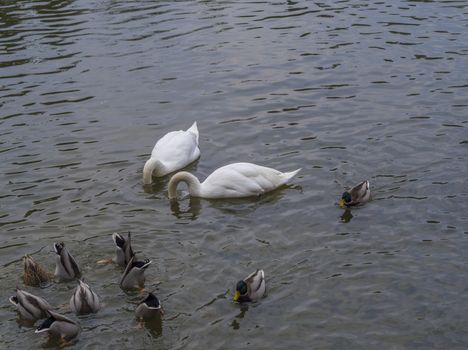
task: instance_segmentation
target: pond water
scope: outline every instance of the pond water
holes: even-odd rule
[[[6,1],[0,2],[0,264],[0,349],[54,348],[58,345],[17,320],[17,315],[8,298],[18,286],[45,298],[59,311],[79,321],[83,331],[71,349],[266,349],[467,349],[468,157],[468,99],[467,68],[468,3],[464,1],[109,1]],[[186,169],[203,179],[219,166],[243,160],[287,171],[302,167],[300,174],[286,187],[257,199],[233,200],[182,199],[172,204],[167,197],[168,176],[145,188],[142,183],[142,168],[158,138],[170,131],[188,128],[195,121],[199,122],[201,158]],[[66,306],[76,283],[51,284],[46,288],[23,287],[21,257],[27,253],[50,270],[54,269],[53,243],[63,240],[82,268],[84,278],[100,296],[105,307],[96,315],[75,317]],[[133,316],[141,295],[121,291],[118,284],[122,271],[117,266],[96,264],[114,253],[111,233],[131,231],[136,255],[154,260],[147,272],[146,290],[155,290],[167,313],[158,327],[140,326]],[[265,269],[268,295],[259,302],[245,306],[231,302],[236,282],[257,268]],[[336,204],[343,190],[367,178],[370,182],[374,200],[361,208],[343,211]]]

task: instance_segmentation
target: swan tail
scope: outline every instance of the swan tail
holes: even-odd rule
[[[284,177],[286,180],[287,181],[291,179],[300,172],[302,168],[300,168],[293,171],[284,173],[283,172]]]
[[[197,124],[196,120],[189,129],[186,130],[189,132],[191,132],[195,134],[196,136],[197,142],[198,144],[199,137],[199,133],[197,125]]]

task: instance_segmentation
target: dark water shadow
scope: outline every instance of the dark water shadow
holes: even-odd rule
[[[161,315],[156,315],[155,317],[141,321],[140,325],[144,326],[150,336],[154,338],[157,338],[162,336],[163,328],[163,323]]]
[[[346,208],[343,213],[340,217],[340,221],[344,223],[346,223],[350,222],[353,217],[352,213],[350,208]]]
[[[240,328],[241,321],[245,316],[247,312],[249,309],[249,305],[246,303],[239,303],[240,313],[235,316],[230,325],[234,330],[239,330]]]
[[[47,337],[46,341],[40,346],[40,348],[45,349],[62,349],[75,345],[79,340],[79,334],[77,338],[67,341],[63,340],[59,337],[48,334]]]

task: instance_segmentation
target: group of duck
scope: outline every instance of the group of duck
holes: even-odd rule
[[[69,303],[70,310],[77,315],[96,313],[101,309],[101,303],[99,297],[82,279],[82,273],[75,259],[62,242],[55,242],[53,246],[55,254],[55,274],[50,273],[29,255],[23,256],[23,281],[26,286],[42,287],[48,284],[53,280],[59,283],[76,280],[78,284],[71,297]],[[61,342],[65,343],[78,336],[81,331],[79,323],[57,312],[46,300],[27,291],[17,288],[15,295],[11,296],[9,300],[16,308],[22,320],[34,322],[38,320],[45,319],[34,332],[38,333],[47,332],[53,337],[58,338]],[[123,290],[129,290],[136,289],[144,293],[145,276],[144,272],[152,261],[147,259],[143,261],[137,260],[131,245],[131,233],[125,237],[118,233],[113,233],[112,238],[115,244],[115,258],[97,261],[100,263],[107,263],[114,262],[125,269],[118,283]],[[140,301],[135,310],[136,319],[146,321],[161,317],[164,313],[158,298],[152,292],[148,292],[144,299]]]
[[[237,198],[258,196],[283,186],[302,169],[286,172],[282,172],[272,168],[244,162],[228,164],[217,169],[202,182],[191,173],[184,171],[177,172],[171,178],[168,184],[168,198],[177,201],[177,187],[180,182],[186,182],[190,196],[213,199],[218,198]],[[185,167],[200,157],[199,134],[196,121],[189,129],[169,132],[157,141],[152,151],[150,159],[146,161],[143,170],[143,185],[152,185],[154,177],[162,177]],[[47,301],[24,290],[18,289],[10,299],[23,319],[34,321],[45,319],[36,330],[36,333],[47,332],[52,336],[59,338],[62,343],[75,338],[82,330],[77,322],[55,311]],[[78,265],[63,243],[54,243],[54,251],[56,255],[56,266],[54,276],[57,282],[77,280],[78,284],[69,302],[71,311],[78,315],[98,312],[101,307],[98,295],[81,278],[81,272]],[[122,289],[137,289],[143,292],[145,280],[144,272],[152,262],[148,260],[137,260],[132,248],[130,232],[126,237],[115,232],[112,236],[116,248],[115,263],[125,269],[119,282]],[[247,302],[256,301],[263,297],[266,291],[264,270],[258,269],[236,284],[233,300],[237,302]],[[23,257],[24,268],[24,284],[31,286],[39,286],[50,281],[53,276],[28,256]],[[369,181],[363,181],[349,191],[344,192],[339,203],[341,208],[364,204],[371,199]],[[138,319],[147,320],[161,317],[164,313],[158,298],[150,291],[136,308],[135,313]]]

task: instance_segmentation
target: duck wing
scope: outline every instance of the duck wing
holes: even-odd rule
[[[360,202],[367,201],[370,193],[369,185],[369,181],[365,180],[352,188],[350,191],[350,194],[353,202],[359,203]]]

